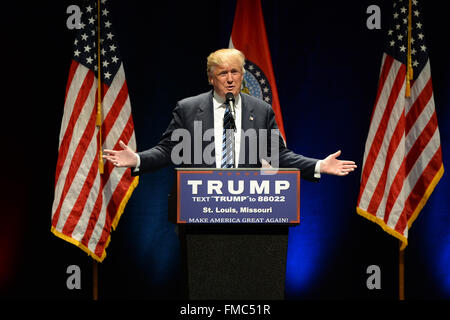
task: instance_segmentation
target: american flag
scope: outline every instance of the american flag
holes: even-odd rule
[[[434,101],[429,59],[423,23],[423,13],[417,0],[412,0],[411,21],[411,63],[414,75],[410,83],[410,97],[405,97],[407,81],[408,28],[409,0],[398,0],[394,2],[392,23],[387,31],[387,40],[382,61],[377,94],[365,148],[359,196],[357,204],[357,212],[382,227],[385,231],[402,241],[401,249],[406,248],[409,229],[428,199],[443,174],[443,166],[437,118]]]
[[[74,50],[67,83],[64,109],[59,138],[59,148],[55,179],[54,201],[52,209],[51,230],[55,235],[81,248],[96,260],[102,262],[106,255],[105,249],[109,245],[111,228],[116,227],[127,202],[138,182],[137,177],[133,178],[130,173],[130,169],[115,168],[108,162],[104,162],[104,172],[100,175],[99,164],[101,149],[117,149],[120,139],[136,151],[133,120],[124,69],[120,55],[117,39],[112,27],[111,15],[106,0],[102,0],[100,6],[100,17],[97,16],[97,0],[83,2],[80,28],[74,42]],[[98,91],[98,59],[100,59],[101,81],[101,127],[96,126]],[[98,55],[98,45],[97,28],[98,18],[100,18],[100,55]]]

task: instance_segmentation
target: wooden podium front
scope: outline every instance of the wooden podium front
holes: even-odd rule
[[[180,240],[186,296],[190,300],[279,300],[284,299],[285,277],[289,227],[299,223],[299,195],[300,189],[299,180],[300,174],[299,170],[285,169],[264,172],[258,169],[177,169],[177,221]]]

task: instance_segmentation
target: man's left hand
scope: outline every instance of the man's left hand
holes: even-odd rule
[[[342,160],[338,160],[337,157],[339,157],[341,153],[340,150],[335,153],[331,154],[327,157],[323,159],[320,165],[320,172],[322,173],[341,176],[344,176],[353,171],[357,167],[354,161]]]

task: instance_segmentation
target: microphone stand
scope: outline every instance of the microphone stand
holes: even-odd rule
[[[232,140],[233,158],[233,167],[236,168],[237,168],[236,159],[235,140],[235,137],[237,129],[235,121],[234,107],[233,109],[232,114],[232,123],[233,135]]]
[[[232,124],[233,133],[232,140],[233,160],[233,167],[237,169],[236,159],[235,140],[236,130],[237,132],[236,124],[235,119],[236,121],[235,110],[235,102],[234,97],[232,93],[227,93],[226,95],[226,99],[229,104],[231,110],[230,110],[232,117]]]

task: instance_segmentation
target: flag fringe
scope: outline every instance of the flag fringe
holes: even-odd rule
[[[56,236],[80,248],[95,260],[98,262],[102,262],[106,256],[106,249],[110,242],[111,238],[111,234],[109,234],[104,250],[101,257],[97,255],[79,241],[72,238],[58,231],[52,226],[50,231]],[[113,230],[115,230],[124,211],[126,205],[134,190],[137,186],[139,182],[139,177],[135,177],[132,182],[120,204],[112,225]]]
[[[377,216],[370,213],[358,207],[357,206],[356,210],[358,214],[364,217],[377,224],[386,232],[400,240],[402,242],[401,251],[405,249],[408,243],[407,238],[402,234],[388,226],[386,224],[383,219],[378,218]],[[408,222],[408,229],[410,228],[429,198],[437,184],[440,180],[444,172],[444,168],[442,164],[440,168],[428,187],[423,197],[419,203],[416,209]]]
[[[357,206],[356,210],[358,214],[377,224],[386,232],[400,240],[402,242],[402,246],[400,250],[403,250],[407,245],[407,239],[404,235],[393,229],[387,225],[386,224],[383,219],[378,218],[377,216],[370,213],[358,207]]]
[[[443,163],[440,168],[426,190],[424,195],[413,214],[409,222],[408,223],[408,228],[410,228],[420,212],[425,205],[428,199],[434,190],[437,184],[443,176],[444,170]]]
[[[99,257],[88,248],[79,241],[76,240],[58,231],[52,226],[51,228],[51,232],[56,236],[80,248],[95,260],[99,262],[103,262],[101,261],[106,257],[106,253],[104,250],[102,257]]]
[[[112,227],[114,231],[116,229],[118,224],[126,205],[134,190],[137,186],[139,182],[139,178],[137,175],[133,180],[127,192],[122,200],[117,213],[112,223]]]

